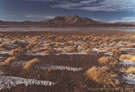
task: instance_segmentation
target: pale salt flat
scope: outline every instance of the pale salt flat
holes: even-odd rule
[[[0,76],[0,89],[7,89],[8,87],[8,89],[12,87],[14,87],[18,85],[22,85],[26,86],[33,85],[39,85],[48,86],[52,86],[56,83],[49,81],[42,80],[28,79],[19,77],[5,76]]]

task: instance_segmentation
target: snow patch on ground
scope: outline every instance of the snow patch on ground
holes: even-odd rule
[[[125,66],[135,66],[135,62],[134,62],[131,60],[123,60],[118,64]]]
[[[135,75],[133,74],[129,74],[127,75],[123,75],[121,79],[120,78],[121,82],[123,82],[129,84],[133,84],[134,86],[135,82]]]
[[[35,66],[35,68],[45,70],[49,69],[56,70],[64,70],[71,71],[75,72],[83,70],[83,68],[78,68],[74,67],[64,66],[52,65],[46,64],[48,65],[41,65]]]
[[[5,76],[0,76],[0,89],[8,89],[6,88],[10,89],[9,88],[19,85],[23,85],[22,84],[26,86],[33,85],[37,85],[50,86],[54,85],[56,83],[49,81],[44,81],[32,79],[27,79],[19,77]]]

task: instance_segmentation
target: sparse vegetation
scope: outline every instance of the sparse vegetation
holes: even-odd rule
[[[24,51],[23,48],[19,48],[21,47],[14,49],[12,49],[9,53],[9,55],[12,56],[19,56],[24,55]]]
[[[129,68],[125,71],[128,73],[135,73],[135,67],[127,67]]]
[[[16,57],[8,57],[3,63],[2,65],[7,65],[11,64],[15,59],[16,61]]]
[[[93,67],[87,70],[86,73],[87,77],[91,80],[95,81],[96,83],[108,86],[112,85],[110,86],[117,87],[119,84],[118,78],[117,80],[118,75],[112,72],[108,72],[109,70],[109,68],[105,66],[101,67],[99,67],[93,66]]]
[[[23,68],[24,70],[28,70],[35,66],[37,63],[40,63],[40,60],[37,58],[35,58],[27,62],[25,66]]]
[[[114,65],[118,64],[118,61],[111,56],[104,56],[98,59],[99,64],[108,64],[106,65],[110,64],[108,65]]]
[[[134,39],[133,40],[135,34],[131,33],[129,34],[121,32],[117,33],[113,32],[101,32],[100,34],[96,32],[72,32],[74,33],[66,32],[42,32],[30,33],[24,32],[24,34],[16,33],[12,34],[8,33],[4,33],[0,41],[0,55],[1,53],[0,60],[1,65],[0,67],[1,71],[8,74],[6,75],[23,77],[41,80],[48,80],[56,82],[56,88],[59,87],[63,89],[64,88],[70,89],[65,91],[73,91],[74,90],[80,92],[80,91],[84,92],[92,88],[99,90],[97,92],[104,91],[97,88],[101,88],[106,89],[107,87],[107,92],[110,92],[110,89],[116,87],[122,87],[122,92],[124,87],[133,87],[133,85],[128,85],[129,81],[122,80],[124,74],[125,79],[129,74],[135,74],[135,70],[134,63],[135,62]],[[63,69],[63,66],[66,70],[66,73]],[[20,45],[19,42],[23,42]],[[80,71],[76,71],[77,68]],[[69,83],[72,86],[68,86]],[[74,71],[69,71],[71,69]],[[124,85],[122,84],[124,82]]]

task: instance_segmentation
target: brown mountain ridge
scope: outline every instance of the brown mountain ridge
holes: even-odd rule
[[[78,27],[84,27],[88,26],[86,27],[95,26],[135,26],[135,24],[131,23],[125,23],[127,22],[122,23],[116,22],[118,23],[106,23],[94,20],[86,17],[74,16],[58,16],[54,17],[54,18],[43,21],[36,22],[30,21],[14,22],[16,21],[2,21],[1,19],[0,23],[1,27],[2,25],[15,26],[44,26],[51,27],[49,26],[54,27],[52,26],[56,27],[60,27],[71,26],[75,27],[73,26]]]

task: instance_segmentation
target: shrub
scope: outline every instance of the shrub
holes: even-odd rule
[[[111,47],[115,46],[115,44],[117,43],[113,42],[108,45]]]
[[[119,41],[119,44],[123,44],[124,42],[123,41]]]
[[[8,54],[11,56],[19,56],[24,55],[24,51],[23,48],[19,48],[21,47],[14,49],[12,49]]]
[[[135,62],[135,56],[132,56],[131,60]]]
[[[104,56],[98,59],[99,64],[104,64],[115,65],[119,62],[117,60],[110,56]]]
[[[63,49],[62,48],[58,48],[57,50],[56,48],[56,53],[59,53],[63,51]]]
[[[108,67],[104,66],[103,67],[99,67],[93,66],[93,67],[87,70],[86,72],[86,76],[91,80],[95,81],[96,83],[108,86],[112,85],[110,86],[117,87],[115,86],[119,85],[119,80],[117,80],[118,75],[111,71],[112,72],[110,72]]]
[[[115,48],[114,47],[111,51],[115,56],[116,54],[116,56],[120,54],[120,50]]]
[[[4,47],[6,44],[7,43],[2,43],[1,45],[0,43],[0,47]]]
[[[72,40],[71,40],[67,42],[69,46],[70,45],[74,45],[74,41]]]
[[[89,48],[84,51],[88,54],[90,54],[91,53],[91,49]]]
[[[23,69],[28,70],[35,66],[37,63],[40,63],[40,60],[37,58],[35,58],[31,60],[26,63],[26,64],[23,68]]]
[[[74,48],[67,48],[64,50],[68,53],[72,53],[74,50]]]
[[[81,48],[88,49],[89,45],[86,43],[85,43],[81,45]]]
[[[58,48],[60,45],[59,41],[58,43],[57,41],[54,46],[54,47]]]
[[[84,49],[80,46],[78,46],[77,51],[80,52],[82,51],[80,50]]]
[[[125,71],[128,73],[135,73],[135,67],[130,67]]]
[[[122,54],[120,57],[121,60],[128,59],[126,60],[131,60],[133,57],[133,55],[127,54]]]
[[[30,49],[34,47],[37,43],[36,42],[33,42],[29,43],[26,47],[26,49]]]
[[[130,48],[134,48],[135,46],[135,44],[130,43],[126,45],[126,46]]]
[[[16,61],[16,57],[8,57],[3,63],[3,65],[7,65],[11,64],[15,59]]]

